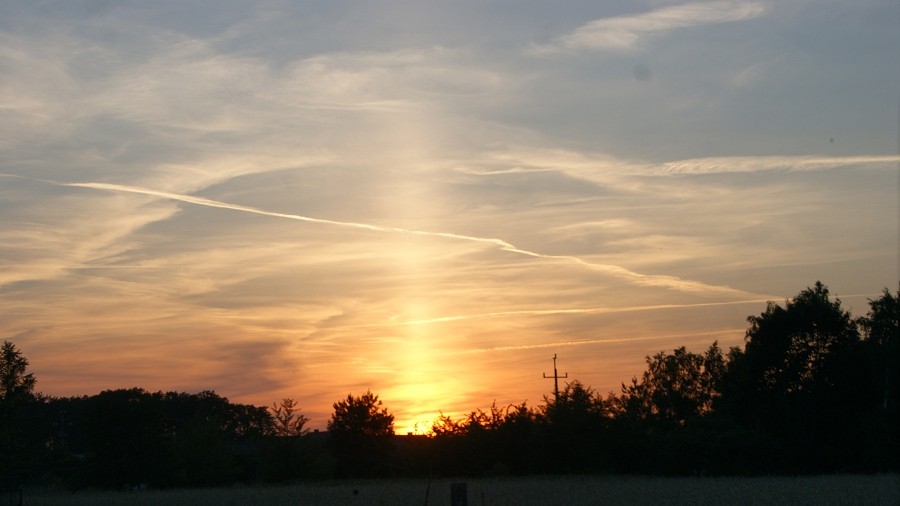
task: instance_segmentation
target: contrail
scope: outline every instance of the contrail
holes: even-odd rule
[[[688,159],[664,163],[655,169],[650,171],[651,175],[695,175],[725,173],[745,173],[783,169],[800,172],[817,170],[857,164],[866,165],[884,166],[888,168],[896,168],[896,163],[900,161],[900,156],[892,155],[890,156],[852,156],[836,157],[814,156],[795,156],[715,157]]]
[[[740,329],[724,329],[712,331],[700,332],[692,332],[685,334],[678,334],[655,336],[649,336],[629,338],[595,339],[573,340],[551,342],[526,345],[516,345],[500,346],[485,348],[476,348],[460,351],[461,354],[467,354],[484,353],[498,351],[508,351],[562,347],[590,345],[595,344],[610,344],[641,341],[659,340],[677,338],[684,338],[685,335],[692,336],[712,336],[721,335],[727,333],[745,332],[747,330],[742,328]]]
[[[770,297],[766,299],[757,299],[717,302],[681,304],[669,304],[634,306],[586,308],[571,308],[549,309],[523,310],[506,311],[437,317],[433,318],[395,322],[400,325],[417,325],[458,321],[474,319],[514,316],[540,316],[562,314],[602,314],[647,311],[671,309],[683,309],[719,306],[766,303],[772,300]]]
[[[444,232],[436,232],[375,225],[365,223],[337,221],[292,214],[269,211],[253,207],[223,202],[195,196],[161,191],[126,185],[90,182],[84,183],[53,183],[61,186],[87,188],[108,191],[132,193],[158,197],[197,205],[231,210],[279,218],[380,232],[446,238],[488,244],[509,252],[536,258],[571,262],[592,270],[601,272],[630,281],[638,285],[661,287],[688,292],[715,293],[746,297],[749,293],[726,286],[709,285],[698,281],[687,280],[672,276],[650,275],[641,274],[618,266],[592,263],[576,256],[562,255],[549,255],[521,248],[502,239],[473,236]]]
[[[388,323],[369,323],[336,327],[343,329],[382,327],[388,325],[414,326],[462,321],[477,319],[500,318],[514,316],[538,316],[580,314],[605,314],[673,309],[685,309],[737,305],[770,303],[778,300],[789,301],[790,297],[785,296],[781,297],[772,296],[767,298],[698,303],[678,304],[667,304],[613,307],[576,308],[532,309],[504,311],[445,316],[412,320],[396,320],[392,317]],[[878,297],[878,293],[835,295],[836,298]],[[591,343],[600,341],[571,341],[575,344]],[[619,342],[615,340],[605,340],[601,342]],[[655,339],[658,337],[649,337],[644,339]],[[622,339],[626,341],[631,339]]]

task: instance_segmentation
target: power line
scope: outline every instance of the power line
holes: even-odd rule
[[[554,354],[553,359],[553,376],[548,376],[545,372],[542,376],[546,379],[550,378],[554,379],[554,402],[558,401],[559,392],[558,383],[558,379],[563,378],[563,379],[568,378],[568,373],[566,373],[562,376],[559,376],[556,364],[557,356],[558,355]]]

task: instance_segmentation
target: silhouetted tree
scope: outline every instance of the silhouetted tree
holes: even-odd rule
[[[714,343],[704,354],[689,353],[685,347],[676,348],[671,355],[662,351],[651,357],[646,357],[647,367],[640,380],[633,378],[631,384],[622,386],[622,397],[619,401],[619,408],[626,416],[664,426],[683,426],[688,420],[710,413],[714,402],[719,397],[721,381],[725,371],[725,361],[718,344]]]
[[[327,425],[330,440],[338,462],[338,473],[342,476],[375,476],[385,474],[388,470],[386,464],[390,447],[390,439],[393,435],[393,422],[394,418],[382,404],[377,395],[369,391],[361,396],[354,396],[348,393],[347,398],[333,404],[334,411]]]
[[[570,430],[589,430],[597,427],[598,423],[608,418],[609,412],[601,396],[590,387],[583,384],[579,380],[575,380],[566,384],[564,388],[560,391],[558,396],[552,397],[544,396],[544,404],[541,409],[541,413],[546,422]]]
[[[247,475],[238,448],[241,443],[259,436],[272,433],[271,417],[265,408],[230,403],[228,399],[210,391],[204,391],[194,394],[169,392],[161,395],[163,400],[162,409],[166,425],[175,429],[165,435],[169,449],[169,465],[174,473],[175,485],[212,485],[228,483]],[[256,415],[268,421],[268,429],[259,427],[259,420]]]
[[[431,438],[434,455],[426,464],[431,472],[445,475],[458,476],[480,474],[484,467],[483,463],[472,457],[471,452],[473,446],[471,437],[469,437],[468,424],[469,416],[459,419],[454,418],[441,412],[438,418],[434,420],[428,434]]]
[[[309,422],[309,418],[300,413],[293,399],[285,398],[278,404],[273,404],[272,409],[272,416],[274,420],[274,426],[275,434],[279,436],[302,436],[310,431],[304,428],[305,424]]]
[[[268,481],[284,481],[303,477],[320,476],[324,472],[319,469],[323,466],[321,457],[325,452],[318,441],[312,441],[307,437],[302,437],[310,432],[304,425],[310,420],[300,413],[294,399],[286,398],[279,403],[275,403],[269,408],[271,412],[275,437],[267,439],[263,447],[263,456],[260,464],[261,468],[262,478]]]
[[[511,405],[506,408],[502,422],[496,430],[497,434],[497,450],[506,468],[514,474],[526,474],[540,471],[542,468],[540,460],[540,433],[537,419],[538,414],[524,403],[517,405]]]
[[[50,479],[76,488],[88,486],[115,487],[142,484],[158,487],[212,485],[237,481],[399,475],[472,475],[577,472],[757,474],[787,472],[897,471],[900,467],[900,421],[897,386],[900,381],[900,296],[885,289],[862,318],[854,319],[819,281],[782,305],[770,302],[759,316],[749,316],[744,347],[732,347],[725,355],[716,343],[703,353],[691,353],[684,347],[646,357],[647,369],[616,395],[602,396],[576,380],[534,410],[524,404],[473,410],[458,420],[441,414],[428,436],[393,437],[393,417],[372,392],[336,401],[327,434],[306,434],[306,419],[291,398],[267,408],[233,403],[209,390],[197,394],[149,392],[139,388],[104,391],[92,397],[46,398],[34,392],[36,381],[23,354],[9,341],[0,346],[0,486]]]
[[[41,396],[34,393],[36,381],[32,373],[27,372],[29,362],[13,343],[4,341],[0,351],[0,481],[8,481],[7,486],[35,480],[46,454],[45,440],[44,407]]]
[[[90,480],[87,484],[108,487],[137,486],[143,484],[159,485],[170,482],[167,453],[169,445],[167,426],[161,404],[162,396],[149,393],[139,388],[108,390],[86,400],[86,433],[90,457],[86,463],[89,468],[87,474]]]
[[[711,419],[715,403],[720,394],[720,386],[725,370],[725,360],[717,343],[713,343],[705,353],[690,353],[683,346],[670,353],[662,352],[646,357],[647,367],[640,379],[634,377],[629,385],[622,384],[621,396],[611,396],[609,400],[616,413],[614,448],[619,455],[616,460],[623,471],[675,474],[701,473],[707,466],[712,426]]]
[[[537,451],[537,429],[536,414],[524,403],[503,408],[497,406],[495,401],[487,411],[479,409],[473,410],[460,420],[441,414],[431,427],[430,433],[438,450],[437,470],[445,474],[479,476],[492,474],[496,475],[513,473],[521,474],[534,469]]]
[[[14,344],[5,340],[0,350],[0,401],[12,401],[18,399],[33,399],[36,380],[32,373],[27,372],[29,362],[17,348]]]
[[[900,306],[900,289],[895,297],[886,288],[880,297],[869,301],[870,309],[866,316],[857,320],[864,334],[864,344],[869,363],[874,394],[871,407],[861,418],[860,431],[863,435],[863,469],[882,471],[900,469],[900,388]]]
[[[155,487],[212,485],[254,478],[254,450],[260,439],[274,433],[272,420],[266,408],[230,403],[227,399],[209,391],[193,394],[173,392],[151,393],[139,388],[104,391],[94,396],[51,400],[48,404],[54,425],[50,442],[55,451],[59,476],[71,488],[94,486],[117,488],[144,484]]]
[[[71,490],[77,490],[94,483],[85,458],[91,451],[87,433],[87,412],[88,396],[63,398],[51,397],[46,400],[46,408],[45,422],[48,434],[47,444],[52,456],[52,473],[55,479]]]
[[[374,437],[393,435],[393,422],[394,418],[382,404],[377,395],[369,391],[361,396],[355,396],[348,394],[347,398],[333,404],[333,414],[327,425],[329,432],[340,433],[359,434]]]
[[[750,326],[746,333],[745,350],[732,350],[723,395],[723,405],[734,418],[779,438],[787,454],[776,460],[788,471],[831,469],[850,458],[846,451],[853,446],[850,436],[868,391],[868,375],[857,328],[849,313],[842,309],[840,300],[831,301],[827,287],[818,281],[814,287],[806,289],[782,306],[770,302],[762,315],[748,317]]]
[[[895,413],[898,409],[898,395],[900,384],[900,288],[896,296],[892,295],[889,290],[884,289],[881,297],[870,301],[870,309],[866,316],[858,320],[869,348],[870,355],[873,359],[872,368],[878,390],[881,394],[881,407],[886,411]]]
[[[428,434],[434,437],[449,437],[461,435],[464,433],[463,421],[457,420],[441,412],[438,418],[433,422]]]
[[[575,380],[566,384],[565,388],[560,391],[558,396],[544,398],[544,404],[539,410],[540,414],[539,419],[545,435],[545,448],[551,468],[554,472],[569,471],[582,472],[590,470],[603,470],[609,466],[605,437],[612,419],[612,411],[608,403],[592,389]]]

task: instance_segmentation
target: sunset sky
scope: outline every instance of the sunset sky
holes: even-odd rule
[[[900,232],[898,130],[900,91],[900,11],[895,0],[667,1],[261,1],[0,1],[0,336],[23,351],[44,395],[69,396],[137,386],[148,390],[215,391],[233,401],[263,405],[294,397],[315,428],[324,428],[335,400],[372,389],[396,417],[397,432],[426,431],[435,416],[515,403],[539,404],[552,390],[553,356],[557,353],[559,370],[605,394],[644,370],[644,356],[683,345],[700,352],[716,340],[725,348],[743,343],[746,319],[822,280],[856,317],[867,313],[867,299],[898,286]]]

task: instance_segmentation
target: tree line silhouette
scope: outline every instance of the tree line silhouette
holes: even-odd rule
[[[900,290],[872,299],[867,315],[854,319],[819,281],[782,305],[770,302],[761,314],[749,317],[744,346],[721,350],[716,342],[700,354],[682,347],[646,357],[647,369],[616,392],[604,396],[575,379],[534,408],[524,403],[473,411],[461,418],[440,415],[427,436],[394,436],[393,416],[372,391],[338,400],[325,432],[307,430],[307,419],[290,398],[269,408],[233,403],[215,393],[148,392],[140,388],[109,390],[89,397],[47,397],[35,392],[36,381],[22,352],[6,341],[0,350],[0,488],[24,484],[106,488],[208,486],[239,482],[266,482],[353,477],[475,476],[568,473],[628,473],[690,475],[736,475],[899,471],[900,425],[897,388],[900,354]]]

